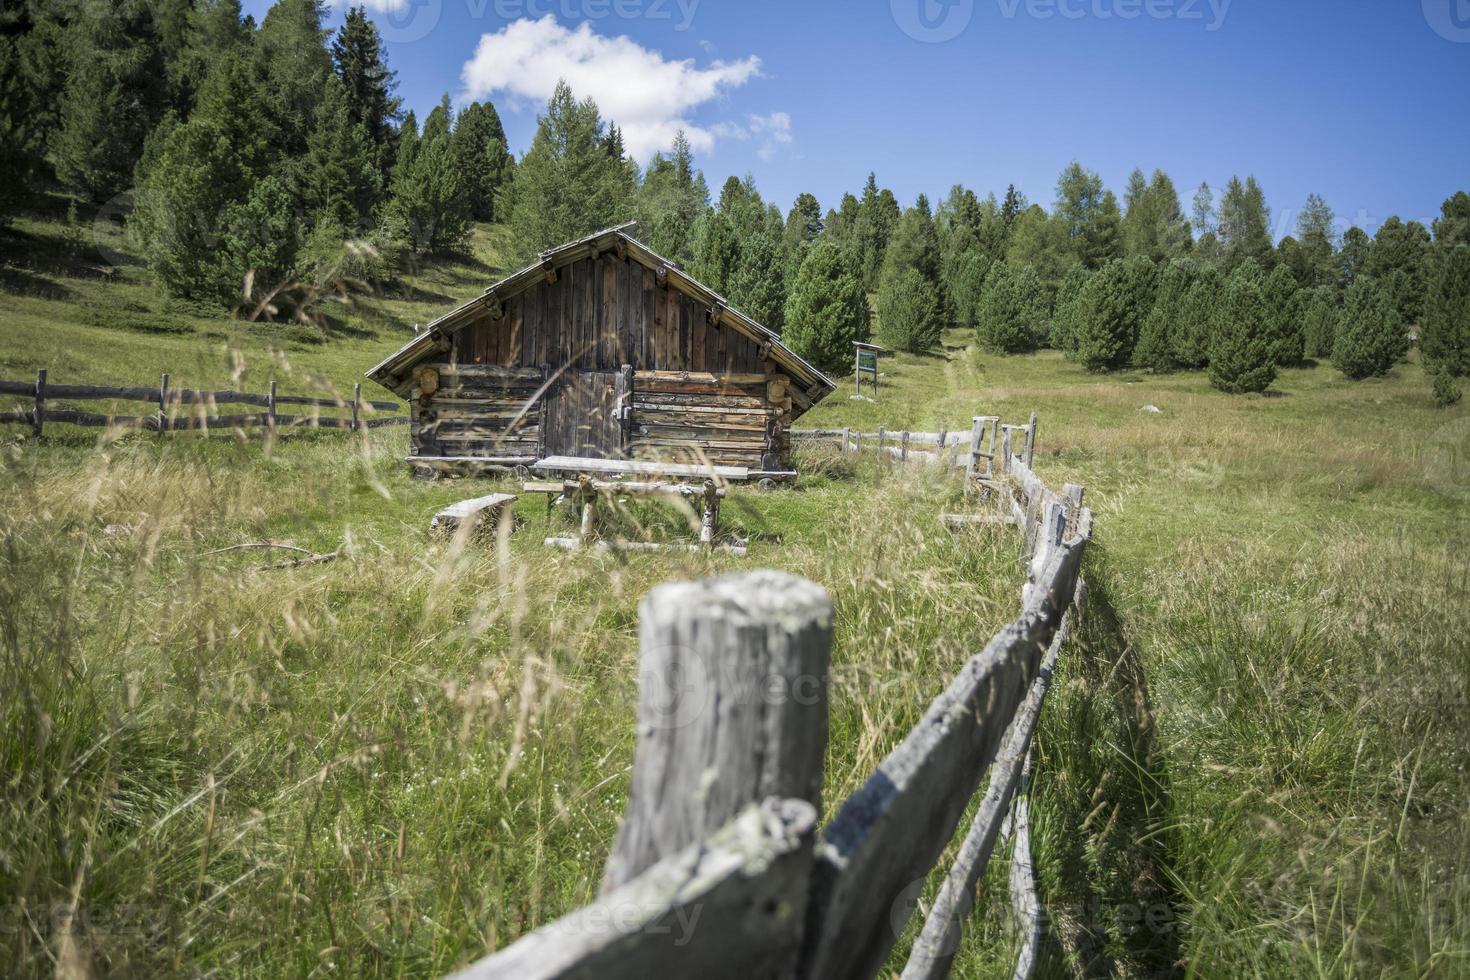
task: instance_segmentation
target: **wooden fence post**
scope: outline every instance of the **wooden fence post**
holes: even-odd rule
[[[267,416],[266,421],[268,433],[274,434],[277,424],[277,382],[272,380],[269,385],[267,397]]]
[[[849,450],[850,429],[845,427],[842,431],[842,441],[841,452],[845,455]]]
[[[970,455],[967,470],[967,484],[971,481],[980,478],[979,467],[979,461],[983,437],[986,426],[984,417],[973,417],[970,445]]]
[[[702,581],[668,583],[654,588],[640,606],[640,681],[638,729],[629,800],[604,876],[603,893],[626,883],[657,862],[676,853],[725,824],[750,803],[774,796],[806,800],[819,808],[828,725],[827,689],[833,613],[830,596],[819,585],[781,572],[759,571]]]
[[[700,535],[700,543],[707,547],[712,546],[717,533],[719,501],[718,488],[713,480],[706,480],[703,486],[703,508]]]
[[[901,434],[901,451],[900,456],[901,462],[907,462],[909,450],[910,434],[908,430],[903,430]]]
[[[999,474],[1004,475],[1009,473],[1012,453],[1011,446],[1011,431],[1009,427],[1002,427],[1001,452],[1001,458],[999,468]]]
[[[944,457],[948,433],[948,429],[942,426],[939,429],[935,460],[942,466],[944,462]]]
[[[1038,418],[1036,413],[1032,411],[1026,430],[1023,459],[1028,468],[1032,467],[1036,438]]]
[[[886,441],[886,429],[880,425],[877,431],[877,447],[880,454],[884,452]]]
[[[32,420],[33,437],[38,440],[42,439],[45,416],[45,401],[47,369],[41,367],[37,372]]]
[[[162,373],[158,394],[158,402],[159,406],[157,418],[157,429],[161,436],[168,430],[167,407],[169,392],[169,373]]]
[[[354,383],[353,399],[351,409],[351,414],[350,431],[356,433],[359,429],[359,407],[361,400],[361,383]]]

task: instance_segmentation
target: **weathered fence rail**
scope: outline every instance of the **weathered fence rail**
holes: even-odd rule
[[[872,432],[850,429],[792,429],[790,434],[794,442],[809,444],[835,441],[842,453],[876,452],[904,462],[937,462],[952,468],[965,468],[971,476],[993,474],[996,460],[996,433],[1000,432],[1003,443],[1013,432],[1019,434],[1022,460],[1028,467],[1032,464],[1038,417],[1033,413],[1026,425],[1002,425],[998,416],[975,416],[970,426],[929,432],[889,429],[881,426]]]
[[[903,969],[906,979],[948,976],[977,887],[1010,816],[1012,910],[1024,938],[1017,975],[1029,975],[1040,931],[1030,859],[1024,791],[1032,741],[1057,662],[1084,596],[1080,570],[1093,525],[1079,486],[1053,493],[1029,468],[1036,420],[1023,427],[1022,454],[1012,453],[1009,437],[980,472],[987,437],[1012,432],[992,416],[981,416],[967,434],[967,482],[997,496],[1021,531],[1028,568],[1019,615],[964,666],[919,722],[855,794],[837,804],[826,827],[817,826],[828,726],[828,675],[834,607],[822,588],[784,573],[766,572],[657,587],[640,606],[640,696],[630,797],[597,900],[464,969],[462,977],[501,978],[697,976],[716,978],[877,976],[917,908],[917,898],[987,775],[985,792]]]
[[[45,422],[92,427],[135,428],[158,432],[261,427],[266,429],[311,427],[354,431],[409,423],[409,416],[363,417],[366,413],[398,410],[397,402],[362,400],[360,383],[354,385],[352,400],[277,393],[275,381],[265,393],[170,387],[167,373],[156,388],[51,383],[42,368],[34,382],[0,380],[0,395],[14,395],[32,399],[32,408],[0,412],[0,423],[27,424],[38,439],[43,436]],[[146,402],[158,407],[148,415],[121,415],[46,407],[49,400],[97,400]],[[263,406],[265,412],[227,415],[213,413],[209,410],[225,403]],[[280,405],[305,406],[316,410],[305,414],[282,414],[277,410]],[[351,412],[347,417],[322,416],[320,409],[335,409]]]

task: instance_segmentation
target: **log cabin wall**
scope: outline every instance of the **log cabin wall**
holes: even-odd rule
[[[533,401],[544,380],[541,369],[468,364],[430,363],[415,368],[412,395],[411,447],[414,456],[467,456],[535,460],[541,441],[542,411]]]
[[[495,456],[564,455],[600,458],[626,456],[747,466],[753,469],[784,469],[788,466],[791,407],[786,378],[754,342],[730,326],[712,323],[709,308],[659,279],[653,270],[611,251],[562,266],[545,281],[505,300],[491,299],[478,317],[452,335],[445,368],[460,381],[451,400],[439,392],[415,392],[424,429],[415,421],[415,454]],[[618,374],[625,364],[635,369],[626,414],[618,414]],[[494,424],[517,414],[522,419],[517,432],[495,431]],[[543,378],[551,379],[539,404],[525,410]],[[477,416],[468,403],[477,393],[488,400]],[[507,387],[507,379],[534,379],[536,384]],[[463,383],[470,378],[494,379],[501,388],[487,382]]]

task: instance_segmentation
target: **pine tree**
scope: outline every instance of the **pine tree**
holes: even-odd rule
[[[884,254],[883,266],[879,279],[880,289],[884,281],[895,278],[910,269],[917,271],[933,288],[943,306],[944,301],[941,276],[941,260],[938,236],[927,197],[921,193],[914,206],[903,213],[891,236]]]
[[[0,32],[0,221],[2,225],[29,196],[29,191],[44,166],[47,142],[57,125],[56,105],[65,84],[65,30],[53,12],[39,6],[19,5],[11,20],[13,30]]]
[[[1086,288],[1092,274],[1078,261],[1073,264],[1062,281],[1057,293],[1049,331],[1049,338],[1052,346],[1073,358],[1078,354],[1077,342],[1080,323],[1084,308]]]
[[[864,289],[856,272],[850,267],[847,252],[839,244],[821,238],[813,245],[801,266],[787,297],[783,340],[789,347],[824,371],[840,372],[851,363],[854,343],[868,340],[870,314]]]
[[[396,84],[394,72],[388,68],[377,27],[367,16],[363,6],[349,7],[342,27],[337,33],[331,45],[331,57],[336,73],[345,87],[349,118],[363,129],[374,150],[376,166],[386,180],[396,156],[395,125],[401,115],[401,101],[392,94]],[[504,143],[504,131],[499,134]]]
[[[1340,272],[1339,285],[1344,290],[1350,287],[1360,275],[1365,274],[1372,247],[1372,241],[1363,230],[1355,226],[1348,229],[1343,236],[1341,249],[1338,258],[1338,264]]]
[[[1442,204],[1441,217],[1433,222],[1433,231],[1436,244],[1447,246],[1470,244],[1470,194],[1460,190]]]
[[[1075,333],[1076,352],[1079,360],[1089,371],[1098,372],[1120,368],[1129,362],[1144,317],[1152,307],[1155,275],[1152,263],[1142,257],[1126,261],[1116,260],[1098,270],[1085,287],[1083,305]]]
[[[1266,302],[1260,284],[1261,276],[1253,261],[1248,259],[1226,280],[1216,308],[1213,340],[1209,363],[1209,378],[1212,385],[1222,391],[1235,394],[1264,391],[1274,379],[1276,371],[1271,352],[1271,338],[1267,321]]]
[[[1347,291],[1336,334],[1332,356],[1332,364],[1345,375],[1354,380],[1384,375],[1407,353],[1408,343],[1406,327],[1388,288],[1379,280],[1363,277]]]
[[[1423,315],[1431,244],[1428,230],[1417,221],[1404,222],[1398,216],[1390,216],[1381,226],[1367,255],[1363,270],[1366,275],[1379,279],[1389,292],[1390,298],[1405,324],[1416,325]]]
[[[1201,264],[1196,268],[1194,278],[1170,332],[1173,359],[1180,367],[1193,369],[1203,368],[1208,364],[1213,341],[1216,312],[1220,302],[1224,283],[1219,269],[1212,264]]]
[[[738,266],[729,282],[729,299],[734,307],[773,331],[781,332],[784,323],[785,289],[781,258],[772,240],[761,231],[751,235],[741,246]]]
[[[1425,313],[1421,328],[1420,345],[1425,361],[1454,377],[1470,374],[1470,243],[1440,248],[1425,307]]]
[[[596,106],[591,100],[577,101],[566,83],[559,83],[541,118],[530,148],[517,167],[514,180],[509,186],[509,209],[497,202],[497,214],[508,214],[517,258],[528,260],[542,249],[553,247],[619,223],[633,212],[633,188],[624,162],[614,159],[602,142],[605,130]]]
[[[347,232],[357,229],[367,221],[382,189],[374,151],[361,124],[354,122],[347,110],[346,90],[336,76],[328,76],[317,125],[308,139],[307,155],[302,162],[302,197],[308,214],[314,217],[324,215]]]
[[[226,135],[201,119],[194,119],[171,130],[139,185],[131,224],[141,240],[152,276],[173,296],[226,302],[238,295],[241,284],[218,260],[226,210],[248,198],[250,184],[247,169]]]
[[[961,257],[957,271],[952,275],[949,288],[955,321],[960,326],[974,328],[978,323],[985,287],[985,281],[995,260],[978,248],[972,248]]]
[[[977,321],[977,340],[982,348],[993,353],[1012,354],[1034,350],[1040,336],[1046,329],[1046,309],[1042,298],[1040,284],[1034,272],[1027,267],[1013,268],[1003,262],[997,262],[990,269],[981,298]]]
[[[813,195],[803,192],[797,196],[785,222],[782,244],[783,265],[786,281],[792,281],[812,244],[825,230],[819,203]]]
[[[1304,332],[1301,320],[1303,309],[1297,298],[1300,288],[1295,277],[1285,265],[1278,265],[1267,278],[1263,288],[1263,293],[1271,340],[1271,354],[1273,362],[1278,368],[1299,365],[1304,357]]]
[[[225,292],[223,298],[251,307],[261,304],[293,278],[300,243],[294,196],[283,180],[275,176],[267,176],[254,184],[244,202],[230,205],[224,212],[219,253],[219,280],[222,288],[236,291],[235,297]],[[272,319],[279,310],[267,305],[262,312]]]
[[[1312,358],[1329,357],[1332,353],[1339,316],[1336,287],[1322,286],[1310,292],[1303,323],[1305,355]]]
[[[933,284],[916,269],[911,268],[892,275],[885,275],[877,297],[878,326],[877,331],[879,342],[892,349],[925,354],[938,342],[940,329],[938,296]]]
[[[173,107],[181,119],[187,118],[196,102],[199,92],[214,66],[228,53],[237,52],[251,41],[251,29],[243,22],[240,0],[197,0],[188,11],[184,46],[170,69],[170,79],[176,90]]]
[[[1015,220],[1027,207],[1025,197],[1018,192],[1015,186],[1012,182],[1007,188],[1005,198],[1000,210],[1000,217],[1005,227],[1008,231],[1013,225]]]
[[[1175,356],[1176,334],[1185,315],[1188,297],[1195,280],[1193,263],[1184,259],[1176,259],[1163,268],[1159,275],[1153,306],[1144,318],[1132,358],[1134,365],[1157,372],[1171,371],[1179,366]]]

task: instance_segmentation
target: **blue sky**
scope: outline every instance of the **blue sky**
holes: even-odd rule
[[[763,194],[786,209],[799,191],[811,191],[826,209],[873,171],[907,206],[921,191],[940,198],[954,182],[999,195],[1012,181],[1032,200],[1050,206],[1057,173],[1076,158],[1120,192],[1132,167],[1163,168],[1178,185],[1185,208],[1201,179],[1219,188],[1231,174],[1255,174],[1265,190],[1282,236],[1309,192],[1322,193],[1341,219],[1372,229],[1391,213],[1426,221],[1454,190],[1470,188],[1470,0],[865,0],[848,3],[782,3],[745,0],[366,0],[385,34],[401,97],[422,116],[445,93],[491,98],[505,119],[514,152],[523,153],[555,75],[569,74],[645,148],[661,144],[680,124],[694,133],[699,162],[714,190],[730,174],[752,173]],[[247,10],[262,17],[266,0],[247,0]]]

